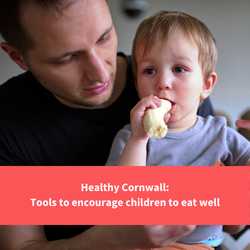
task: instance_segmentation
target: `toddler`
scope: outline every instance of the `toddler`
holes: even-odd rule
[[[197,110],[202,101],[209,96],[213,89],[218,78],[214,71],[217,59],[217,52],[215,40],[207,27],[199,20],[189,15],[180,12],[162,11],[143,21],[138,28],[133,44],[132,55],[133,72],[136,86],[140,100],[131,111],[131,123],[120,130],[114,140],[108,160],[106,165],[141,166],[199,166],[232,165],[250,165],[250,143],[233,129],[226,126],[226,119],[222,117],[215,117],[209,116],[205,119],[197,115]],[[188,249],[201,246],[209,248],[218,246],[223,239],[222,226],[198,226],[194,232],[179,240],[172,246]],[[168,127],[168,134],[163,139],[155,139],[149,138],[143,127],[143,118],[147,109],[161,106],[161,98],[170,101],[172,105],[171,110],[165,115],[164,120]],[[241,226],[231,226],[241,230]]]

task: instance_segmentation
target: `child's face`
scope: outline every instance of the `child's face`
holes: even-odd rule
[[[172,108],[170,112],[170,118],[168,124],[169,131],[170,130],[178,132],[184,131],[194,125],[197,119],[196,115],[200,100],[201,95],[203,88],[203,76],[201,67],[198,60],[198,50],[183,33],[182,31],[176,31],[168,40],[168,44],[163,40],[158,42],[152,47],[151,51],[143,55],[144,47],[139,48],[136,55],[138,65],[137,78],[137,88],[140,99],[141,98],[152,95],[158,96],[159,98],[169,100],[172,104]]]

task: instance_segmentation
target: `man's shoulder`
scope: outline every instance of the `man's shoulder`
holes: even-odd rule
[[[126,75],[126,78],[130,80],[131,81],[133,81],[132,66],[131,60],[131,56],[129,55],[127,55],[121,52],[118,52],[117,55],[117,73],[119,74]]]
[[[118,63],[116,79],[116,83],[119,87],[120,89],[120,93],[121,93],[116,104],[117,105],[121,108],[125,108],[126,105],[126,109],[131,110],[134,106],[139,100],[139,99],[135,85],[132,72],[132,68],[130,60],[130,56],[126,56],[126,55],[122,53],[118,53]]]
[[[0,86],[0,92],[1,100],[10,99],[8,100],[12,99],[13,95],[17,95],[20,96],[20,91],[22,92],[24,88],[27,88],[27,85],[34,80],[35,82],[35,80],[30,72],[26,72],[16,76],[15,76],[11,78],[1,85]]]
[[[121,53],[117,53],[117,67],[116,80],[116,84],[117,82],[119,86],[125,86],[126,82],[129,81],[133,81],[132,74],[132,70],[130,57],[125,55],[126,54],[119,52]]]
[[[217,115],[215,113],[209,97],[205,99],[204,99],[202,104],[199,108],[197,114],[201,116],[206,118],[209,115],[213,116]]]
[[[15,118],[16,114],[21,111],[23,112],[25,109],[25,112],[36,109],[41,103],[44,98],[43,98],[45,90],[42,90],[43,88],[32,74],[29,71],[24,73],[17,76],[13,77],[4,83],[0,87],[0,109],[1,115],[6,114],[7,117],[11,117]]]

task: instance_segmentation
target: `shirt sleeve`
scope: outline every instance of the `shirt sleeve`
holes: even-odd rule
[[[131,133],[131,127],[130,125],[126,125],[125,127],[118,132],[114,139],[107,162],[105,165],[108,166],[116,166],[120,158],[126,143]]]

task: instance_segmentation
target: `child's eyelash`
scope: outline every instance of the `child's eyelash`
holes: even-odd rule
[[[154,74],[156,71],[152,68],[148,68],[144,70],[144,74],[145,73],[149,75]]]
[[[176,66],[173,68],[173,72],[176,73],[182,73],[186,71],[187,71],[187,69],[181,66]]]

